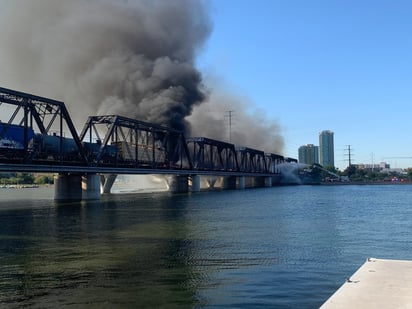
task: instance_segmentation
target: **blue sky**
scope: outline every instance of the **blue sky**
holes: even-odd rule
[[[395,0],[391,1],[281,0],[211,0],[211,13],[213,31],[198,61],[201,69],[218,75],[226,81],[237,94],[247,96],[252,104],[281,125],[285,142],[285,155],[297,158],[299,146],[310,143],[318,145],[318,133],[323,130],[332,130],[335,134],[335,165],[341,169],[347,167],[347,145],[351,146],[354,163],[388,162],[393,167],[412,167],[412,159],[391,159],[395,157],[412,157],[412,17],[412,1]]]

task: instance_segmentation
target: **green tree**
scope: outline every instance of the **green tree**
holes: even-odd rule
[[[408,168],[407,171],[407,178],[408,180],[412,180],[412,168]]]
[[[22,184],[32,184],[34,181],[34,176],[32,174],[26,173],[22,173],[18,175],[19,183]]]
[[[350,165],[344,170],[343,174],[349,177],[349,178],[354,177],[352,176],[356,174],[358,169],[357,168],[355,165]]]
[[[47,175],[39,175],[41,176],[37,176],[34,181],[35,184],[52,184],[53,182],[53,177],[51,177]]]

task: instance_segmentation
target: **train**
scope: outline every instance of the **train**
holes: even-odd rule
[[[0,123],[0,160],[8,160],[6,162],[27,160],[28,157],[34,162],[51,164],[64,162],[75,164],[81,164],[82,159],[79,148],[73,138],[64,137],[55,133],[47,134],[35,133],[33,129],[18,125],[12,124]],[[163,167],[163,168],[170,167],[166,149],[159,144],[161,143],[155,143],[154,147],[141,144],[138,145],[123,141],[114,142],[102,148],[102,143],[100,139],[93,142],[81,142],[82,148],[88,162],[99,162],[99,165],[134,165],[137,160],[140,166],[144,166],[156,168]],[[25,132],[27,132],[27,141],[25,142]]]
[[[0,161],[7,162],[28,162],[44,164],[60,164],[81,165],[86,163],[83,159],[81,152],[83,152],[87,160],[87,164],[103,166],[134,166],[156,168],[179,168],[177,162],[174,162],[173,155],[164,147],[160,141],[155,140],[150,143],[142,145],[124,141],[112,141],[111,144],[103,145],[101,139],[94,142],[81,142],[81,150],[73,138],[64,137],[57,134],[47,134],[35,133],[32,128],[13,124],[0,123]],[[267,158],[271,158],[272,162],[276,161],[276,165],[280,162],[290,163],[298,160],[284,157],[280,155],[266,154]],[[266,156],[263,152],[255,150],[255,152],[261,153],[261,158]],[[271,172],[277,172],[272,165]],[[186,145],[189,145],[190,141],[186,140]],[[194,159],[188,157],[189,161]],[[234,144],[230,144],[234,149]],[[230,168],[226,166],[224,169]]]
[[[29,157],[36,161],[70,161],[77,162],[81,160],[80,151],[74,139],[60,136],[55,133],[49,134],[45,134],[35,133],[32,128],[26,128],[20,125],[0,123],[0,159],[6,159],[10,161],[20,161]],[[97,157],[100,151],[101,143],[97,141],[96,143],[82,142],[82,146],[88,158],[92,160]],[[114,162],[117,156],[118,147],[109,145],[105,147],[103,160]],[[25,134],[27,137],[25,141]]]

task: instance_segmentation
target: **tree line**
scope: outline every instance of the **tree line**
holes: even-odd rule
[[[53,184],[54,180],[53,175],[49,174],[42,174],[20,173],[0,173],[0,185],[11,185],[34,184],[40,185],[47,184]]]

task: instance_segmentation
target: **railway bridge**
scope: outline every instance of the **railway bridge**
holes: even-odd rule
[[[200,177],[210,178],[211,186],[215,177],[222,177],[222,187],[228,189],[244,189],[246,179],[252,180],[254,186],[271,186],[280,182],[282,175],[280,167],[285,164],[294,164],[297,160],[247,147],[237,147],[233,144],[204,137],[193,137],[185,139],[183,132],[159,125],[117,115],[89,116],[79,135],[63,102],[13,90],[0,87],[0,172],[40,172],[55,173],[55,200],[99,199],[101,192],[108,194],[118,174],[150,174],[167,175],[171,191],[175,192],[200,191]]]

